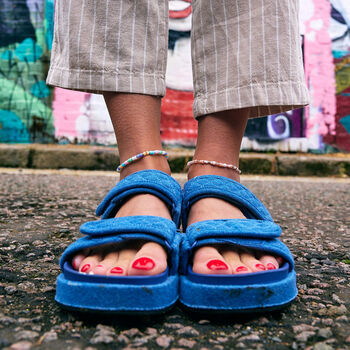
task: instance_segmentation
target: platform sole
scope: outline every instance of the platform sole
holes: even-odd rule
[[[97,313],[104,312],[116,314],[155,314],[165,312],[175,304],[178,298],[178,276],[169,276],[166,281],[158,284],[143,285],[99,283],[72,281],[65,278],[64,274],[60,274],[57,279],[57,284],[55,300],[64,308],[84,312],[95,312]]]
[[[292,300],[294,300],[298,293],[296,285],[296,273],[292,271],[282,280],[271,283],[265,284],[237,285],[216,285],[201,283],[195,283],[191,281],[185,276],[180,276],[180,303],[187,308],[195,311],[215,313],[248,313],[266,311],[273,311],[288,306]]]

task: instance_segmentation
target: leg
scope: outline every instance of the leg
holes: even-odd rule
[[[247,109],[220,112],[205,116],[199,118],[198,129],[198,139],[194,159],[198,159],[215,160],[219,162],[231,164],[238,166],[239,160],[239,152],[242,139],[248,118],[249,110]],[[201,273],[240,273],[255,272],[261,270],[278,268],[279,264],[273,256],[264,256],[260,257],[251,253],[229,249],[219,249],[211,247],[202,247],[197,250],[194,257],[193,268],[194,272]],[[245,218],[241,211],[229,203],[217,198],[203,198],[194,203],[191,208],[188,225],[198,221],[216,219]],[[218,175],[227,177],[236,181],[240,180],[239,174],[230,169],[220,168],[209,165],[205,165],[193,164],[190,168],[188,175],[189,179],[202,175]]]
[[[76,90],[103,93],[114,127],[118,143],[121,162],[140,152],[153,149],[161,149],[159,124],[160,116],[160,97],[165,95],[165,71],[167,55],[168,25],[167,17],[168,11],[168,2],[163,0],[138,1],[134,0],[108,1],[101,3],[96,0],[56,0],[55,5],[55,22],[53,46],[47,83],[53,85]],[[158,274],[166,269],[166,254],[159,244],[139,242],[122,250],[108,248],[82,252],[73,258],[73,266],[84,273],[109,274]],[[148,194],[134,196],[126,201],[116,215],[120,217],[134,215],[154,215],[170,218],[168,208],[159,198]],[[170,169],[164,157],[153,156],[142,159],[122,170],[121,179],[141,169],[158,169],[170,174]],[[153,266],[147,270],[142,265]],[[153,262],[147,265],[146,260]]]
[[[288,0],[280,1],[223,0],[219,1],[209,0],[207,6],[200,0],[193,1],[192,54],[193,72],[195,93],[194,114],[198,121],[198,141],[194,159],[214,160],[238,166],[239,150],[248,117],[257,117],[280,112],[303,106],[308,103],[308,94],[304,79],[298,25],[298,4]],[[271,256],[260,256],[259,252],[240,251],[227,248],[203,247],[196,251],[193,264],[194,271],[201,273],[242,273],[277,268],[279,259]],[[215,198],[204,198],[193,204],[189,216],[189,224],[208,219],[244,218],[243,212],[229,203]],[[224,176],[239,181],[239,175],[230,170],[204,165],[192,165],[189,172],[189,179],[196,176],[208,174]]]
[[[121,163],[132,156],[145,150],[162,149],[160,135],[160,107],[161,101],[160,97],[136,94],[114,93],[107,92],[104,96],[112,121],[117,139]],[[166,268],[166,255],[164,249],[156,243],[146,243],[140,247],[134,245],[120,251],[111,251],[106,255],[101,251],[77,255],[73,261],[76,268],[83,272],[87,273],[91,271],[96,274],[138,275],[143,274],[157,274],[163,272]],[[169,211],[165,204],[158,197],[148,194],[132,196],[121,208],[116,215],[118,217],[136,215],[156,215],[171,219]],[[170,174],[170,169],[166,158],[159,156],[147,157],[127,166],[121,173],[121,179],[137,171],[147,169],[157,169]],[[148,270],[137,268],[139,259],[145,257],[154,261],[154,268]]]

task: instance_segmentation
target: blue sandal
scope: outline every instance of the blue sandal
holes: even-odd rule
[[[80,231],[88,237],[80,238],[66,249],[60,260],[60,265],[62,273],[58,276],[55,300],[64,307],[81,311],[124,313],[130,314],[137,313],[155,313],[162,312],[174,305],[178,298],[178,274],[180,235],[177,231],[179,226],[181,211],[181,187],[172,177],[163,172],[155,170],[143,170],[128,176],[117,184],[107,195],[97,209],[96,214],[103,216],[101,220],[89,222],[82,225]],[[122,243],[131,240],[143,240],[156,242],[164,247],[168,255],[168,268],[161,274],[150,276],[122,276],[118,277],[83,274],[73,269],[71,262],[73,256],[84,249],[110,244]],[[154,216],[135,216],[115,218],[116,213],[125,200],[134,195],[145,193],[155,195],[166,203],[171,213],[173,221],[165,218]]]
[[[205,175],[196,177],[186,183],[183,192],[182,219],[183,229],[187,231],[181,245],[180,280],[180,302],[186,307],[199,311],[230,312],[252,312],[277,309],[287,305],[297,296],[296,277],[293,258],[288,248],[277,239],[281,234],[281,228],[275,223],[265,207],[246,187],[235,181],[221,176]],[[230,275],[218,275],[200,274],[192,272],[192,264],[193,252],[197,247],[214,244],[233,245],[263,251],[283,258],[284,262],[278,269],[246,274]],[[205,197],[216,197],[230,202],[240,209],[247,219],[206,220],[192,224],[186,228],[189,210],[193,203]]]

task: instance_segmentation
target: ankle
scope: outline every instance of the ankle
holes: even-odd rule
[[[171,175],[171,171],[167,160],[164,156],[160,156],[156,155],[158,156],[148,156],[137,161],[129,164],[121,171],[120,175],[120,179],[122,179],[138,171],[149,169],[155,170],[159,170]]]
[[[216,166],[201,164],[192,164],[189,169],[188,174],[188,180],[189,180],[197,176],[206,175],[216,175],[226,177],[234,180],[238,182],[240,182],[240,174],[236,171],[232,169],[224,168],[223,168]],[[238,161],[237,164],[232,164],[238,166]]]

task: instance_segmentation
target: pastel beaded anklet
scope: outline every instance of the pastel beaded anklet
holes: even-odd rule
[[[126,166],[149,155],[161,155],[166,157],[167,159],[168,157],[168,156],[167,152],[160,150],[153,150],[149,151],[146,151],[138,154],[128,159],[117,167],[117,172],[121,172]]]
[[[189,168],[190,166],[194,164],[209,165],[216,166],[222,168],[228,168],[238,173],[239,174],[241,174],[241,170],[236,166],[231,164],[221,163],[215,161],[201,160],[192,160],[187,163],[187,167]]]

